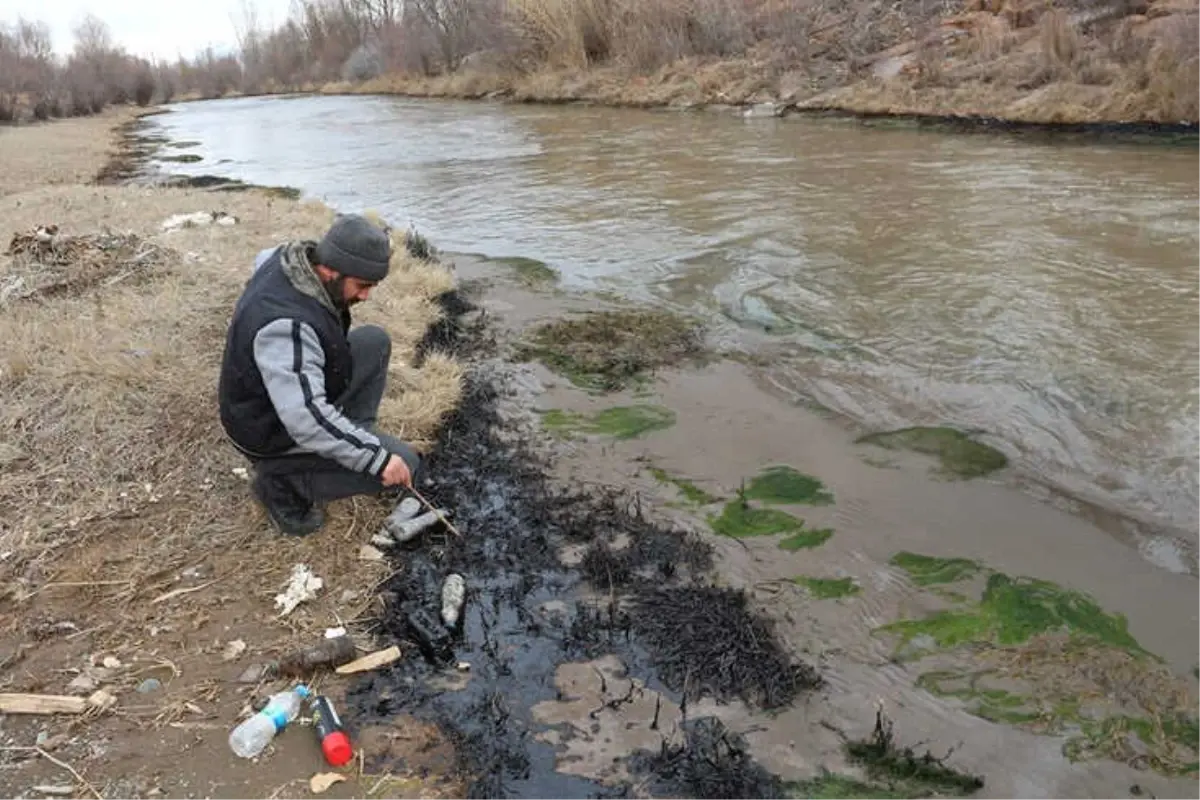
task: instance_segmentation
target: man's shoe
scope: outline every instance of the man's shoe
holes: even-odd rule
[[[252,487],[255,496],[266,511],[273,524],[285,535],[296,536],[305,536],[315,532],[323,526],[325,520],[323,511],[315,505],[307,503],[279,481],[256,474]]]

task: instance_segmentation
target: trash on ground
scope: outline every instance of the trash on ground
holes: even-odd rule
[[[107,710],[116,704],[117,700],[116,696],[104,689],[100,689],[90,694],[86,701],[88,706],[102,710]]]
[[[310,790],[315,794],[321,794],[335,784],[346,780],[346,776],[338,773],[329,772],[314,774],[310,780]]]
[[[328,698],[322,695],[317,695],[310,700],[313,726],[324,757],[331,766],[340,767],[350,762],[354,756],[353,747],[337,713]]]
[[[382,561],[385,557],[383,552],[376,548],[370,545],[361,545],[358,556],[360,560],[367,561]],[[389,541],[390,544],[390,536]]]
[[[0,713],[25,714],[76,714],[84,712],[87,707],[87,702],[84,698],[66,695],[47,695],[16,693],[0,693]]]
[[[423,608],[416,608],[409,612],[406,617],[407,626],[410,633],[416,641],[427,658],[437,664],[449,660],[452,654],[449,634],[438,619],[434,617]]]
[[[36,785],[32,787],[32,791],[45,795],[69,797],[74,795],[75,791],[74,785]]]
[[[442,587],[441,600],[441,614],[443,622],[452,629],[458,624],[461,614],[465,599],[465,581],[462,575],[453,573],[446,577]]]
[[[231,731],[229,738],[229,745],[235,754],[243,758],[252,758],[260,754],[277,734],[298,716],[304,699],[309,696],[309,689],[303,685],[299,685],[290,690],[277,693],[271,696],[263,709],[242,722]]]
[[[450,516],[444,511],[432,508],[421,515],[415,512],[421,511],[421,505],[416,498],[404,498],[388,518],[384,519],[383,530],[380,530],[378,536],[389,535],[395,542],[407,542],[426,529]]]
[[[243,480],[250,480],[248,469],[244,467],[236,467],[231,470],[232,475]]]
[[[179,256],[173,249],[160,246],[135,234],[106,232],[100,234],[72,235],[60,233],[57,225],[47,225],[28,232],[13,234],[7,253],[13,257],[10,269],[0,279],[0,308],[12,302],[82,290],[102,283],[109,284],[155,273],[166,266],[178,264]]]
[[[325,638],[332,639],[347,635],[347,631],[345,627],[337,627],[327,628],[324,633]]]
[[[396,543],[391,534],[384,530],[373,535],[370,540],[370,544],[373,548],[390,547]],[[382,553],[379,554],[382,558]]]
[[[245,684],[257,683],[267,677],[271,670],[270,665],[262,664],[252,664],[243,671],[237,679],[237,682]]]
[[[147,678],[136,687],[136,691],[140,694],[145,694],[156,691],[161,688],[162,684],[157,678]]]
[[[291,575],[284,592],[275,596],[275,604],[281,609],[279,616],[285,616],[290,613],[301,603],[316,598],[316,592],[323,587],[323,579],[314,575],[308,566],[303,564],[298,564],[293,567]]]
[[[344,635],[324,639],[318,644],[291,652],[279,660],[275,670],[278,674],[294,677],[305,677],[322,668],[336,668],[349,663],[356,657],[357,650],[353,640]]]
[[[401,652],[398,646],[392,646],[386,649],[374,652],[356,660],[339,666],[334,671],[338,674],[345,675],[375,669],[398,660],[401,656]]]
[[[229,642],[223,650],[222,657],[224,661],[232,661],[237,659],[246,651],[247,647],[243,640],[238,639]]]
[[[122,666],[122,662],[114,656],[107,656],[102,659],[102,666],[108,669],[117,669]]]
[[[211,225],[232,226],[237,224],[237,218],[224,212],[214,211],[201,211],[197,212],[175,214],[165,220],[162,224],[162,230],[170,232],[181,229],[189,228],[206,227]]]
[[[67,690],[71,692],[77,692],[83,694],[89,693],[93,691],[97,688],[97,683],[95,679],[86,673],[77,676],[70,681],[67,686]]]
[[[414,518],[421,510],[421,504],[415,497],[406,497],[400,502],[386,519],[384,523],[385,527],[403,522]]]

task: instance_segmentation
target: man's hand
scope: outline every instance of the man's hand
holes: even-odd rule
[[[403,459],[396,455],[392,455],[384,469],[381,477],[383,485],[386,487],[401,485],[412,489],[410,471]]]

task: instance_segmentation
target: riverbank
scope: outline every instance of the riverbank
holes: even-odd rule
[[[490,97],[541,103],[583,102],[616,106],[677,108],[732,107],[767,116],[819,112],[902,118],[928,123],[939,119],[962,127],[1061,128],[1068,131],[1195,133],[1200,117],[1198,102],[1200,60],[1194,49],[1198,5],[1191,0],[1158,0],[1108,7],[1086,4],[1076,11],[1017,9],[1018,3],[976,3],[930,22],[917,39],[911,27],[883,19],[872,35],[892,38],[887,46],[872,52],[842,57],[854,23],[847,14],[824,24],[808,45],[811,54],[803,64],[782,60],[767,46],[734,59],[686,58],[649,72],[599,62],[584,69],[542,65],[518,71],[504,67],[504,60],[486,52],[474,55],[462,68],[445,75],[392,74],[357,83],[346,82],[306,88],[327,93],[385,94],[472,99]]]
[[[755,770],[806,784],[787,793],[934,792],[894,786],[848,758],[844,745],[870,735],[878,696],[902,743],[923,742],[962,775],[983,775],[982,796],[1127,796],[1194,796],[1195,578],[1161,572],[1085,522],[983,478],[945,482],[900,438],[860,444],[840,424],[765,391],[754,368],[717,358],[688,324],[593,297],[555,292],[550,268],[444,255],[460,293],[481,310],[433,302],[451,283],[430,265],[409,265],[410,280],[389,281],[365,316],[386,323],[397,339],[395,385],[381,422],[431,444],[435,501],[447,503],[466,532],[462,542],[445,535],[392,552],[389,566],[356,560],[387,506],[364,501],[335,508],[328,529],[300,543],[276,538],[250,501],[210,414],[196,414],[196,397],[210,391],[222,324],[252,254],[266,242],[321,228],[327,209],[255,190],[229,194],[180,188],[66,185],[0,192],[10,234],[58,220],[68,235],[111,224],[181,253],[162,273],[16,306],[3,322],[6,339],[29,345],[6,353],[0,380],[21,401],[6,429],[22,431],[22,451],[6,455],[5,503],[22,508],[22,526],[3,530],[5,582],[22,595],[6,607],[0,650],[13,680],[3,691],[59,691],[80,676],[107,687],[119,700],[109,714],[84,721],[9,716],[0,728],[8,746],[39,746],[78,768],[105,796],[300,794],[309,775],[324,769],[310,736],[288,734],[261,764],[239,764],[226,752],[225,732],[259,686],[236,683],[249,665],[345,622],[365,649],[400,641],[404,662],[349,685],[327,680],[369,761],[329,795],[463,795],[466,786],[511,786],[525,770],[546,786],[563,787],[563,774],[645,795],[672,771],[662,762],[641,773],[630,755],[661,750],[676,775],[697,775],[673,723],[715,718],[748,743],[734,770],[728,748],[715,750],[721,780],[742,777],[733,796],[783,790]],[[772,644],[759,657],[816,668],[821,687],[796,675],[784,692],[724,650],[705,659],[743,677],[669,668],[680,625],[664,636],[653,620],[702,611]],[[455,650],[472,668],[448,673],[427,666],[404,635],[405,601],[446,568],[460,568],[469,580],[469,621]],[[316,601],[279,620],[270,602],[294,563],[304,561],[327,582]],[[60,766],[19,750],[0,776],[6,794],[69,779]],[[999,466],[988,451],[951,436],[942,466],[973,476]],[[167,215],[218,207],[237,223],[162,232]],[[44,346],[47,333],[82,318],[88,333],[63,361]],[[40,473],[54,448],[84,444],[90,459],[76,472]],[[44,161],[63,162],[51,136],[58,123],[11,152]],[[635,354],[622,350],[612,322],[639,335]],[[129,440],[122,422],[156,433],[154,441]],[[746,610],[712,600],[746,590]],[[938,791],[959,796],[975,788],[960,781]],[[102,505],[67,511],[66,498]],[[674,782],[658,793],[697,794]],[[137,692],[146,676],[161,686]]]

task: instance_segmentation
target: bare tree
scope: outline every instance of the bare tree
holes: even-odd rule
[[[463,57],[467,55],[467,48],[472,31],[473,11],[474,3],[470,0],[410,0],[412,8],[422,19],[437,39],[443,61],[443,66],[446,71],[452,71],[457,68]]]

